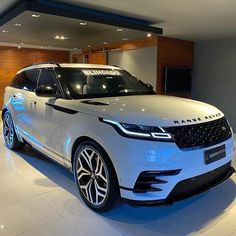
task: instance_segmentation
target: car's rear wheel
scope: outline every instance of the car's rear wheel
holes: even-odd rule
[[[3,119],[3,132],[5,143],[8,148],[12,150],[16,149],[21,148],[24,144],[18,140],[15,130],[14,125],[10,114],[7,110],[4,114]]]
[[[102,148],[96,143],[92,141],[86,141],[79,145],[75,153],[73,166],[74,176],[80,192],[80,194],[83,200],[89,207],[95,211],[100,212],[108,211],[114,207],[118,201],[120,195],[118,185],[118,183],[114,168],[109,158]]]

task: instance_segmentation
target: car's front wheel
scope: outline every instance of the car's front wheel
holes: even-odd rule
[[[11,115],[10,114],[7,110],[4,114],[3,119],[3,132],[5,143],[8,148],[12,150],[16,149],[21,148],[24,144],[18,140],[14,127],[14,126]]]
[[[96,143],[92,141],[87,141],[80,144],[77,149],[75,153],[73,165],[73,170],[76,182],[78,186],[81,196],[83,200],[89,207],[95,211],[100,212],[108,211],[115,206],[118,201],[119,197],[119,192],[118,183],[114,168],[109,158],[103,149]]]

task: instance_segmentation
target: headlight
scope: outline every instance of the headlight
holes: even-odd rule
[[[171,141],[172,140],[172,136],[163,129],[164,128],[151,126],[132,124],[122,123],[111,120],[100,118],[99,120],[102,122],[112,125],[117,131],[120,134],[127,137],[136,138],[146,139],[167,141]]]

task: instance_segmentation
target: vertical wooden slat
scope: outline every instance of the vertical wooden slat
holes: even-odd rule
[[[105,52],[95,52],[88,55],[88,63],[93,64],[99,64],[106,65],[107,63],[107,57]]]

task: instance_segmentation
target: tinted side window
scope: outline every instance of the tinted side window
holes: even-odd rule
[[[42,69],[40,73],[40,76],[38,82],[38,86],[43,85],[49,85],[57,90],[58,89],[57,85],[57,81],[55,72],[52,68],[48,68],[46,69]]]
[[[16,75],[11,84],[11,86],[16,88],[23,89],[29,91],[34,91],[36,87],[37,81],[38,76],[39,72],[38,70],[28,70],[30,71],[21,72],[21,73]]]
[[[18,74],[14,77],[14,78],[11,83],[11,86],[15,88],[19,88],[20,82],[20,78],[22,77],[22,73]]]
[[[20,80],[20,84],[22,89],[29,91],[35,91],[36,85],[37,84],[38,70],[28,70],[23,73],[23,75]]]
[[[77,93],[82,95],[83,93],[83,88],[86,83],[86,77],[82,71],[80,70],[76,70],[72,68],[66,68],[64,71],[64,72],[69,79],[70,85],[73,91]]]

